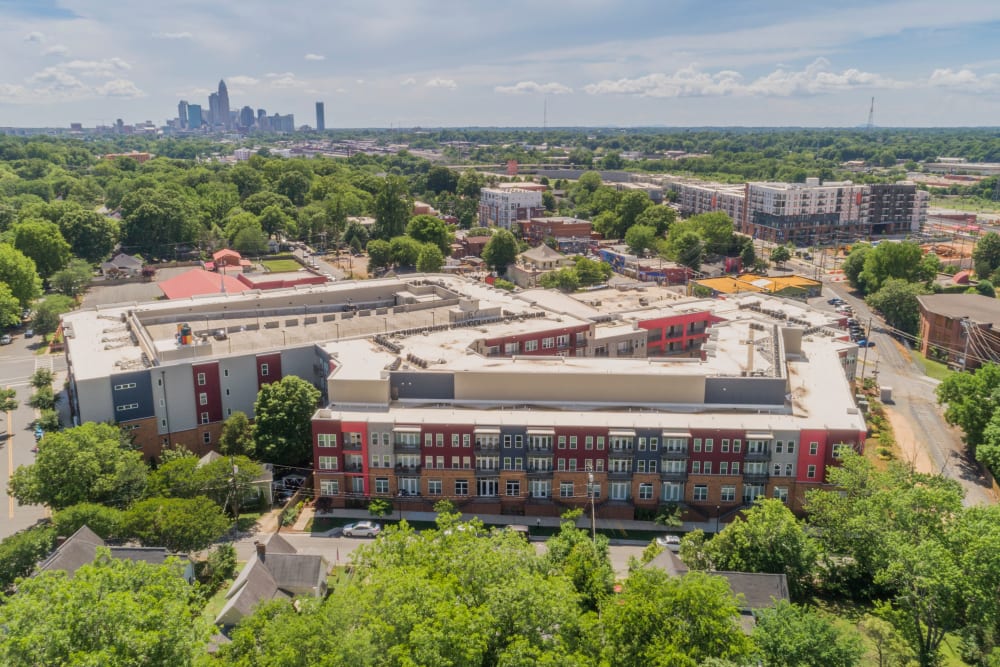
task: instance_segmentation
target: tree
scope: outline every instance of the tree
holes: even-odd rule
[[[988,232],[979,238],[973,250],[972,257],[976,273],[980,280],[984,279],[993,275],[1000,266],[1000,234],[993,232]]]
[[[51,386],[45,386],[37,389],[28,402],[31,407],[41,411],[54,409],[56,402],[56,398]]]
[[[46,525],[37,525],[13,534],[0,541],[0,592],[8,592],[18,578],[29,576],[39,563],[47,557],[55,545],[57,533],[53,527]],[[4,633],[0,629],[0,643]]]
[[[102,546],[95,561],[78,569],[71,580],[64,571],[46,571],[21,582],[16,593],[0,609],[0,663],[11,665],[102,665],[117,667],[140,664],[161,667],[193,664],[211,633],[211,626],[202,617],[191,587],[184,579],[180,562],[173,558],[160,566],[137,560],[113,559]]]
[[[675,238],[671,244],[671,248],[675,261],[695,271],[699,270],[701,265],[705,249],[702,239],[695,233],[690,231],[679,235]]]
[[[70,245],[74,255],[84,260],[89,264],[101,262],[108,257],[113,250],[119,235],[119,221],[94,211],[79,208],[65,213],[56,221],[63,236]]]
[[[121,533],[122,511],[115,508],[93,503],[80,503],[58,511],[53,518],[53,525],[58,536],[69,537],[82,527],[86,526],[104,540],[118,537]]]
[[[133,251],[156,257],[175,257],[178,245],[194,243],[199,227],[197,210],[190,197],[178,191],[161,188],[137,188],[123,197],[121,202],[122,222],[122,244]]]
[[[234,249],[245,255],[260,255],[267,251],[268,247],[267,240],[267,236],[259,222],[255,221],[254,222],[239,228],[231,238],[231,244]]]
[[[346,226],[342,240],[346,244],[353,247],[356,241],[359,248],[364,248],[369,240],[369,234],[364,226],[356,222],[352,222]]]
[[[137,539],[144,546],[161,546],[178,553],[183,553],[205,549],[224,534],[231,524],[217,503],[206,497],[188,498],[151,498],[137,502],[124,512],[122,519],[122,530],[125,536]]]
[[[771,250],[770,257],[771,261],[775,263],[776,265],[781,266],[791,258],[791,253],[787,246],[778,246]]]
[[[977,283],[974,288],[975,293],[992,298],[996,298],[996,292],[993,283],[989,280],[984,278]]]
[[[558,289],[565,292],[572,292],[579,288],[580,281],[576,271],[572,268],[563,268],[543,274],[538,281],[539,286],[549,289]]]
[[[416,269],[421,272],[428,273],[435,273],[440,272],[445,262],[444,256],[438,246],[432,243],[424,243],[421,246],[416,264]]]
[[[944,415],[949,424],[959,426],[963,431],[966,445],[971,454],[977,454],[977,448],[986,441],[986,432],[1000,406],[1000,366],[988,362],[972,372],[950,374],[936,388],[938,402],[946,406]],[[993,435],[1000,425],[999,421],[991,433],[988,445],[1000,444]]]
[[[375,197],[374,206],[374,216],[376,220],[372,233],[372,237],[384,240],[388,240],[402,235],[412,210],[412,201],[409,196],[406,180],[401,177],[389,175],[383,180]]]
[[[286,196],[295,206],[301,206],[305,204],[305,197],[310,188],[310,179],[304,174],[296,170],[289,170],[282,174],[275,185],[275,191],[280,194]]]
[[[654,227],[657,236],[661,236],[667,233],[670,227],[676,220],[676,213],[674,209],[665,205],[654,205],[646,208],[639,214],[635,221],[635,224]]]
[[[510,264],[514,263],[519,250],[517,240],[509,230],[499,229],[492,236],[483,248],[482,260],[499,275],[503,275]]]
[[[725,579],[694,571],[678,579],[658,569],[640,568],[630,573],[620,594],[606,600],[602,607],[602,620],[604,639],[604,659],[610,664],[626,667],[644,667],[648,665],[676,665],[695,667],[710,658],[729,659],[741,665],[750,656],[752,645],[739,628],[737,603]]]
[[[0,388],[0,412],[10,412],[16,410],[18,403],[16,399],[16,389],[6,388]]]
[[[860,637],[856,632],[841,631],[831,621],[806,607],[779,601],[774,607],[755,611],[756,623],[751,638],[761,652],[764,665],[794,665],[804,667],[853,667],[859,664],[864,654],[864,647]]]
[[[872,246],[868,244],[859,243],[853,245],[850,252],[843,262],[842,267],[846,278],[855,289],[864,289],[864,284],[861,278],[867,257],[873,250]]]
[[[33,261],[40,276],[46,279],[68,263],[72,255],[70,246],[63,237],[57,225],[51,222],[40,220],[26,220],[15,225],[12,229],[13,246]]]
[[[437,246],[443,255],[451,252],[451,244],[455,237],[447,223],[436,217],[428,215],[419,215],[413,217],[407,225],[406,230],[407,235],[422,243],[431,243]]]
[[[418,260],[422,246],[419,242],[412,238],[407,236],[397,236],[389,242],[393,263],[399,266],[404,266],[415,267]]]
[[[22,320],[22,310],[20,302],[13,294],[8,286],[4,283],[0,283],[0,328],[14,327],[20,324]]]
[[[575,257],[575,265],[573,269],[581,286],[589,286],[603,283],[611,277],[612,270],[609,264],[581,256]]]
[[[625,234],[625,240],[630,252],[637,255],[642,255],[648,249],[653,247],[656,236],[656,231],[653,227],[644,225],[636,224],[629,228]]]
[[[286,376],[279,381],[262,386],[254,406],[256,451],[265,462],[286,465],[300,465],[308,463],[312,457],[311,419],[321,393],[306,381],[296,376]]]
[[[392,250],[389,242],[377,239],[368,242],[366,249],[369,259],[369,270],[385,268],[389,267],[392,263]]]
[[[291,237],[295,237],[297,230],[297,226],[293,217],[285,212],[280,206],[272,205],[263,209],[258,218],[260,227],[267,235]]]
[[[882,314],[887,324],[893,327],[910,334],[916,334],[919,324],[920,312],[917,297],[928,292],[923,285],[918,283],[912,283],[902,279],[890,278],[881,284],[881,288],[866,297],[866,303],[871,307]]]
[[[459,175],[447,167],[439,166],[432,166],[427,174],[427,189],[435,194],[439,194],[443,192],[455,192],[459,181]]]
[[[10,480],[10,494],[23,504],[45,504],[56,510],[83,502],[101,503],[121,507],[142,496],[146,489],[147,471],[140,452],[133,451],[122,444],[120,431],[116,426],[108,424],[86,423],[77,427],[46,435],[44,446],[40,448],[34,463],[17,469]]]
[[[71,297],[79,296],[88,288],[93,274],[93,270],[87,261],[80,259],[72,259],[64,268],[56,272],[50,277],[49,282],[52,288],[64,295]]]
[[[879,291],[888,280],[897,279],[907,282],[930,282],[935,276],[939,262],[934,259],[925,261],[922,248],[916,242],[906,241],[900,243],[882,242],[865,254],[864,267],[858,278],[861,288],[868,294]]]
[[[374,498],[369,502],[368,509],[370,515],[377,519],[389,515],[392,511],[392,505],[389,500],[382,498]]]
[[[11,245],[4,243],[0,243],[0,283],[6,284],[13,296],[17,298],[22,309],[30,306],[32,301],[41,294],[41,281],[33,261]]]
[[[58,328],[61,314],[71,311],[75,303],[70,297],[62,295],[48,295],[36,306],[33,324],[35,331],[40,334],[48,334],[53,332]]]
[[[551,571],[560,573],[567,577],[572,583],[586,609],[596,610],[605,599],[611,595],[614,582],[614,575],[609,556],[609,539],[602,534],[593,539],[589,533],[576,527],[576,519],[583,513],[578,509],[563,514],[559,532],[546,542],[547,547],[545,561]]]
[[[47,388],[51,388],[54,377],[54,375],[52,371],[46,368],[38,368],[32,375],[29,382],[32,387],[36,389]]]
[[[227,456],[234,455],[253,456],[255,447],[253,427],[245,413],[241,411],[236,411],[227,417],[223,425],[219,441],[220,453]]]
[[[745,270],[752,269],[755,265],[757,261],[757,257],[755,248],[752,239],[746,239],[740,252],[741,263]]]
[[[745,518],[738,518],[728,525],[713,539],[704,546],[713,570],[786,574],[790,591],[793,598],[802,598],[811,580],[816,562],[818,551],[817,545],[783,502],[775,499],[760,499],[745,514]]]

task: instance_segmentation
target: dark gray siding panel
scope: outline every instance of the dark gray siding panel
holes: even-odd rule
[[[710,404],[720,404],[771,405],[780,406],[784,405],[786,384],[784,379],[768,378],[706,378],[705,403]]]
[[[455,395],[454,378],[451,373],[413,373],[405,372],[393,372],[390,377],[390,385],[393,399],[419,399],[442,400],[453,400]]]
[[[112,402],[115,410],[114,415],[116,422],[123,422],[152,417],[154,416],[154,403],[150,376],[147,370],[129,373],[118,374],[110,376],[110,383],[112,390]]]

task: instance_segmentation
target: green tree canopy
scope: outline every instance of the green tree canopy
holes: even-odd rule
[[[866,297],[866,303],[871,307],[881,313],[887,324],[909,334],[916,334],[919,326],[919,304],[917,297],[928,292],[922,283],[915,283],[900,279],[891,278],[881,283],[881,288]]]
[[[57,530],[50,525],[37,525],[15,533],[0,541],[0,592],[8,593],[18,578],[29,576],[40,562],[46,558],[56,544]],[[3,635],[0,629],[0,642]]]
[[[217,503],[208,498],[199,496],[192,498],[149,498],[137,502],[124,512],[122,519],[122,530],[125,536],[136,539],[144,546],[162,546],[171,551],[183,553],[205,549],[222,536],[229,527],[229,521]]]
[[[66,267],[56,272],[50,277],[49,281],[52,288],[64,295],[71,297],[75,297],[83,293],[89,287],[93,272],[91,265],[86,261],[81,259],[72,259]]]
[[[0,606],[0,663],[11,665],[100,665],[110,667],[129,667],[136,665],[167,667],[192,665],[212,631],[195,604],[192,588],[183,578],[180,564],[175,558],[160,566],[140,561],[112,559],[102,546],[96,561],[77,570],[72,579],[63,571],[48,571],[21,582],[17,593]]]
[[[425,243],[421,245],[416,264],[416,269],[421,272],[428,273],[435,273],[440,272],[445,262],[445,258],[438,246],[432,243]]]
[[[429,215],[417,215],[410,219],[406,227],[406,235],[407,235],[422,243],[431,243],[437,246],[443,255],[451,253],[451,244],[454,239],[454,235],[449,225],[439,218]]]
[[[780,601],[772,608],[763,609],[756,612],[756,625],[752,634],[753,641],[760,651],[765,665],[794,665],[804,667],[853,667],[859,664],[864,654],[864,646],[858,633],[838,629],[831,621],[809,608]]]
[[[646,250],[654,247],[657,235],[654,227],[640,224],[636,224],[628,229],[624,238],[630,252],[637,255],[642,255]]]
[[[119,225],[118,221],[95,211],[80,209],[68,211],[56,221],[66,241],[70,244],[73,254],[89,263],[98,263],[107,258],[113,250],[119,234]]]
[[[409,236],[396,236],[389,243],[393,263],[399,266],[415,267],[419,258],[422,244]]]
[[[11,245],[4,243],[0,243],[0,283],[6,284],[11,292],[18,300],[22,308],[27,308],[35,298],[41,294],[41,281],[33,261]]]
[[[667,233],[670,227],[676,220],[676,212],[672,207],[664,205],[654,205],[646,208],[637,216],[635,224],[654,227],[657,236],[661,236]]]
[[[770,260],[780,266],[787,262],[791,257],[791,253],[787,246],[777,246],[770,252]]]
[[[36,219],[23,221],[14,225],[12,229],[13,246],[35,262],[36,269],[41,277],[46,279],[54,273],[66,266],[72,256],[71,246],[65,241],[57,225],[51,222]]]
[[[308,463],[312,457],[312,443],[311,420],[321,393],[306,381],[296,376],[286,376],[279,381],[265,385],[260,390],[254,406],[256,450],[258,457],[267,462],[286,465],[300,465]]]
[[[51,294],[38,303],[35,309],[33,324],[35,331],[40,334],[48,334],[53,332],[58,328],[61,315],[73,309],[75,302],[70,297],[59,294]]]
[[[241,411],[236,411],[227,417],[223,425],[219,441],[220,453],[224,455],[234,455],[253,456],[255,447],[253,427],[245,413]]]
[[[498,229],[491,237],[484,247],[482,254],[482,260],[499,275],[503,275],[509,265],[514,263],[519,250],[517,240],[510,231],[503,229]]]
[[[367,243],[366,249],[369,259],[369,270],[384,268],[389,267],[392,263],[393,259],[391,246],[389,242],[378,239],[374,239]]]
[[[22,310],[20,302],[5,283],[0,283],[0,328],[13,327],[19,325],[22,320]]]
[[[897,279],[912,283],[917,282],[925,283],[931,281],[935,276],[939,263],[936,258],[926,259],[920,245],[913,241],[895,242],[885,241],[864,254],[864,267],[858,277],[859,285],[867,294],[879,291],[890,279]]]
[[[388,240],[402,235],[413,208],[406,180],[402,177],[389,175],[383,180],[375,197],[374,206],[374,216],[376,220],[372,233],[372,237],[384,240]]]
[[[77,427],[46,435],[33,464],[18,468],[10,480],[10,493],[23,504],[45,504],[57,510],[83,502],[92,502],[122,507],[143,495],[147,481],[147,470],[140,453],[123,444],[120,429],[110,424],[86,423]]]
[[[977,276],[981,279],[990,278],[1000,267],[1000,234],[993,232],[988,232],[979,238],[973,250],[972,256]]]

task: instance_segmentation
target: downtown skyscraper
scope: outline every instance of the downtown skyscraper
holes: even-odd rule
[[[316,127],[317,131],[322,132],[325,130],[325,114],[324,103],[320,101],[315,103],[316,115]]]
[[[222,125],[228,130],[232,125],[230,113],[230,102],[227,87],[224,80],[220,80],[218,87],[218,101],[217,116],[214,120],[215,123]]]

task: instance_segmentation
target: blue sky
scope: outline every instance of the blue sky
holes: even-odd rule
[[[884,126],[1000,126],[1000,2],[993,0],[808,3],[784,0],[608,0],[473,2],[466,0],[284,0],[174,0],[156,3],[115,0],[0,0],[0,126],[57,126],[150,120],[158,124],[175,115],[178,99],[204,104],[221,77],[228,82],[232,106],[295,114],[297,124],[314,124],[313,102],[324,100],[328,127],[391,126],[539,126],[547,103],[550,126],[592,125],[853,126],[865,123],[871,96],[876,98],[875,123]]]

